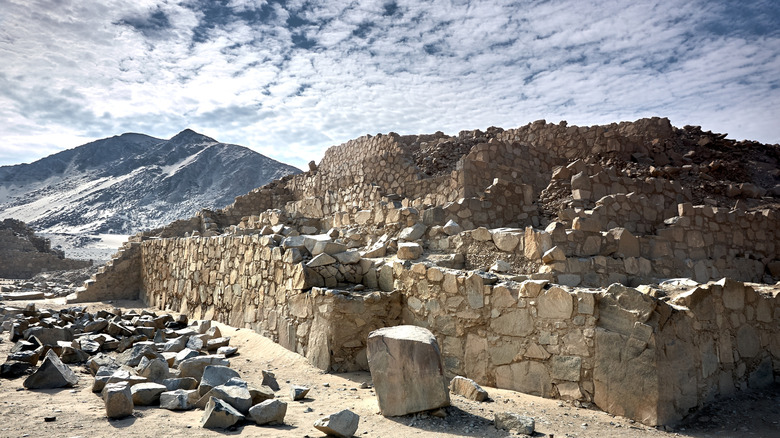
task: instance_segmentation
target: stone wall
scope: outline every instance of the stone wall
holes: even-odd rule
[[[65,258],[63,252],[51,251],[49,240],[25,234],[20,238],[19,233],[10,228],[0,229],[0,278],[19,279],[26,279],[31,278],[40,272],[49,271],[79,269],[91,266],[92,262],[88,260],[77,260]],[[24,223],[18,222],[25,228]],[[6,220],[7,224],[12,220]]]
[[[481,384],[512,389],[541,396],[592,401],[605,411],[636,419],[646,424],[665,424],[678,421],[692,409],[711,401],[719,394],[728,395],[739,389],[758,388],[771,384],[780,368],[780,297],[763,297],[740,282],[726,280],[701,286],[668,303],[631,288],[616,284],[605,290],[572,289],[552,284],[545,280],[503,281],[475,272],[452,271],[419,263],[407,268],[397,262],[392,268],[394,287],[404,293],[403,323],[427,327],[439,338],[447,374],[468,376]]]
[[[141,257],[140,244],[141,236],[133,236],[129,241],[124,243],[118,252],[112,256],[111,260],[99,268],[98,272],[75,293],[68,296],[68,303],[79,303],[97,301],[120,300],[131,300],[138,299],[142,284]]]
[[[255,234],[242,236],[145,240],[141,245],[142,273],[142,299],[151,306],[184,313],[198,319],[211,319],[238,327],[250,328],[297,352],[322,369],[342,372],[366,369],[365,348],[368,333],[374,329],[398,324],[400,316],[400,294],[396,292],[358,292],[326,290],[311,286],[307,279],[308,272],[297,249],[280,247],[270,236]]]

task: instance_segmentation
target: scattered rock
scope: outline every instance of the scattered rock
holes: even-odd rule
[[[358,428],[360,417],[356,414],[349,410],[346,409],[317,420],[314,424],[315,428],[329,435],[345,438],[352,437],[356,432]]]
[[[284,419],[287,409],[287,403],[279,400],[266,400],[249,408],[249,416],[257,425],[279,425],[284,424]]]
[[[103,398],[105,403],[106,413],[107,417],[113,419],[123,418],[133,414],[134,404],[131,389],[127,382],[120,382],[106,385],[103,391]]]
[[[488,393],[479,385],[474,380],[459,376],[455,376],[450,383],[450,391],[455,394],[460,395],[471,400],[478,401],[483,401],[488,399]]]
[[[244,415],[243,415],[228,403],[215,397],[211,397],[206,405],[204,414],[201,420],[201,425],[203,428],[214,429],[227,428],[234,425],[239,421],[244,419]]]
[[[49,389],[62,387],[73,386],[78,383],[78,376],[66,365],[60,360],[52,349],[48,350],[40,367],[23,382],[23,386],[28,389]]]
[[[511,430],[521,434],[529,435],[529,436],[534,434],[535,426],[535,421],[533,418],[522,416],[518,414],[509,412],[503,412],[494,414],[494,424],[497,429],[506,430]]]

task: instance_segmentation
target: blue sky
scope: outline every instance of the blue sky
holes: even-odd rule
[[[93,140],[127,132],[139,132],[167,139],[187,127],[222,141],[244,145],[276,159],[301,167],[311,160],[319,160],[327,147],[366,134],[456,132],[492,126],[517,127],[538,119],[582,125],[598,124],[656,115],[669,117],[676,126],[694,124],[737,138],[780,144],[780,2],[775,0],[731,1],[635,0],[573,1],[400,1],[330,2],[235,0],[116,1],[106,0],[0,0],[0,165],[28,162]]]

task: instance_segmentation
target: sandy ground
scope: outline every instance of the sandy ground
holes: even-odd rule
[[[386,418],[381,415],[372,387],[361,389],[361,384],[372,381],[369,373],[327,374],[313,367],[302,357],[249,330],[219,325],[224,336],[231,336],[231,345],[239,347],[239,354],[231,358],[231,365],[251,384],[260,385],[262,369],[274,371],[281,388],[276,394],[278,399],[289,402],[284,426],[260,427],[248,421],[226,431],[211,431],[200,428],[201,410],[175,412],[153,407],[136,407],[134,415],[123,420],[107,420],[101,398],[91,392],[92,378],[83,365],[71,366],[81,379],[75,388],[29,391],[22,387],[23,378],[0,381],[0,437],[109,437],[124,436],[145,437],[207,437],[223,435],[270,437],[324,437],[312,424],[321,417],[347,408],[361,416],[357,437],[512,437],[509,432],[497,430],[492,423],[494,412],[510,411],[533,417],[536,421],[536,437],[666,437],[677,436],[700,437],[780,437],[780,386],[759,393],[743,394],[739,398],[715,404],[697,413],[671,432],[660,430],[592,409],[578,408],[562,402],[486,387],[492,400],[478,404],[455,395],[444,419],[423,414]],[[301,402],[292,402],[288,391],[291,384],[311,386],[308,398]],[[121,302],[110,304],[95,303],[87,307],[90,312],[116,305],[125,308],[142,309],[140,302]],[[0,357],[5,357],[12,345],[5,333],[0,344]],[[62,301],[36,302],[38,308],[55,308],[62,305]]]

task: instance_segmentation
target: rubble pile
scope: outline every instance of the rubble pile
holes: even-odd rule
[[[139,314],[132,310],[124,312],[118,308],[90,313],[77,306],[56,311],[39,309],[32,303],[23,308],[1,307],[2,331],[8,331],[10,341],[15,343],[5,361],[0,367],[0,377],[15,378],[27,375],[22,385],[30,390],[72,387],[79,383],[79,376],[68,366],[84,366],[84,372],[93,376],[92,391],[103,398],[107,419],[120,419],[134,414],[134,407],[159,405],[161,409],[178,410],[204,409],[200,426],[211,429],[229,428],[240,422],[253,422],[260,426],[284,424],[287,403],[275,397],[279,387],[272,372],[263,370],[263,385],[255,387],[243,380],[238,372],[230,368],[230,358],[238,351],[210,320],[189,321],[185,315],[158,314],[144,310]],[[319,419],[314,426],[340,436],[350,436],[356,432],[359,416],[347,410]],[[307,387],[292,385],[290,398],[294,401],[303,399],[309,391]],[[336,434],[340,430],[345,430],[343,435]]]

